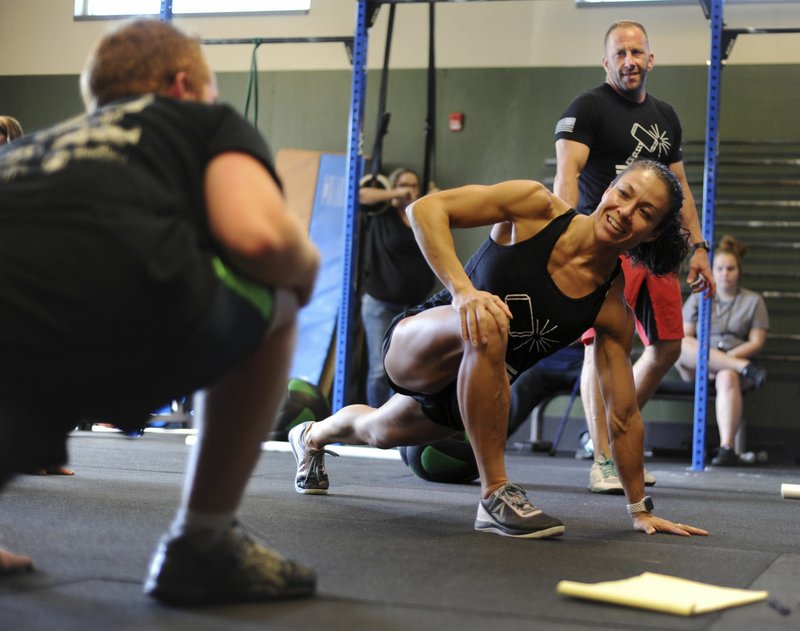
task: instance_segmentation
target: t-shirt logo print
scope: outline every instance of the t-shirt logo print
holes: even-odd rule
[[[555,338],[547,337],[558,328],[557,324],[551,326],[549,318],[543,322],[534,316],[531,299],[528,294],[507,294],[504,299],[514,317],[510,323],[510,330],[509,334],[511,338],[522,338],[522,342],[513,347],[515,351],[528,346],[530,351],[536,348],[537,352],[546,352],[559,341]]]
[[[638,142],[631,156],[627,159],[623,169],[638,159],[640,154],[643,150],[649,152],[652,157],[661,158],[662,154],[666,155],[671,147],[671,142],[667,136],[667,132],[659,130],[658,124],[654,124],[648,129],[635,122],[631,129],[631,136]]]

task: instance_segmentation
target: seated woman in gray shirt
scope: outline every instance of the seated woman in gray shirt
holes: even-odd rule
[[[742,391],[752,388],[760,389],[765,384],[766,372],[751,362],[751,358],[758,354],[765,344],[769,320],[766,305],[761,295],[739,286],[742,273],[741,260],[746,248],[731,236],[724,236],[713,256],[713,274],[718,287],[712,308],[708,368],[716,389],[716,414],[721,444],[711,464],[720,466],[735,466],[741,462],[734,449],[734,440],[742,418]],[[688,382],[694,379],[698,348],[697,325],[699,301],[698,294],[691,294],[683,306],[684,334],[680,358],[676,366],[682,378]]]

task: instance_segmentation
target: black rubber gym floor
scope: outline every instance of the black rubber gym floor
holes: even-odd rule
[[[333,486],[329,496],[302,496],[293,491],[294,461],[290,453],[264,452],[240,515],[245,525],[282,553],[312,566],[319,573],[318,595],[312,599],[268,604],[178,609],[162,606],[141,594],[141,582],[153,545],[171,520],[179,495],[187,449],[183,436],[154,434],[131,440],[117,434],[76,432],[70,444],[75,477],[18,477],[0,497],[0,544],[35,558],[35,573],[0,579],[0,629],[4,631],[51,630],[190,629],[194,631],[256,629],[438,630],[625,629],[703,630],[800,629],[800,501],[780,498],[781,482],[800,483],[800,468],[790,466],[689,472],[685,461],[651,461],[646,464],[659,478],[652,492],[658,514],[711,530],[711,537],[648,536],[631,530],[622,497],[593,495],[586,490],[589,463],[568,457],[509,453],[511,479],[525,484],[533,501],[568,525],[565,535],[557,540],[518,540],[472,531],[479,493],[477,485],[434,485],[413,476],[400,461],[349,457],[327,460]],[[565,598],[555,592],[560,579],[591,582],[632,577],[647,570],[728,587],[766,589],[785,609],[783,614],[766,602],[688,618]]]

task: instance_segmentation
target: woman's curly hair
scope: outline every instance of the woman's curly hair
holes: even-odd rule
[[[656,239],[641,243],[628,252],[634,264],[644,265],[655,276],[663,276],[677,271],[681,263],[688,254],[687,232],[682,226],[681,208],[683,204],[684,196],[681,185],[677,177],[667,166],[652,160],[639,160],[631,164],[612,182],[612,186],[626,173],[636,170],[646,170],[654,174],[666,187],[669,199],[667,213],[655,231],[658,235]]]

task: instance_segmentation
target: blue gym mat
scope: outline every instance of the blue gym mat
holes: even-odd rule
[[[321,251],[322,263],[313,295],[309,304],[300,311],[298,341],[290,376],[303,379],[314,384],[320,383],[335,330],[341,293],[343,258],[346,192],[346,156],[336,154],[322,154],[320,161],[310,226],[310,237]]]

